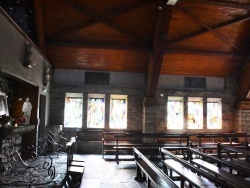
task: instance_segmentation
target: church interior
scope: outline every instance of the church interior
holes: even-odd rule
[[[133,187],[137,188],[152,187],[250,187],[249,142],[250,138],[250,0],[90,0],[0,0],[0,129],[1,147],[0,159],[1,163],[0,187],[79,188]]]

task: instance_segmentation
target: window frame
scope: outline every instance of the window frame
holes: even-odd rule
[[[203,97],[188,97],[187,106],[187,129],[192,129],[199,130],[204,128],[203,123],[204,119],[203,121]],[[189,113],[190,105],[189,107],[190,102],[198,102],[200,103],[199,107],[200,106],[198,110],[198,121],[197,125],[190,125],[190,119],[189,121],[190,117],[189,116],[193,115]]]
[[[64,128],[82,128],[83,124],[83,93],[65,93],[64,108]],[[79,126],[69,126],[65,125],[67,124],[67,119],[68,115],[65,113],[68,113],[66,107],[67,103],[66,99],[67,101],[67,98],[77,99],[77,98],[81,99],[81,109],[78,117],[82,120],[79,120],[80,123]],[[77,119],[77,116],[74,116],[73,120],[74,118],[74,120]],[[75,114],[74,112],[73,114]]]
[[[105,128],[105,101],[106,103],[105,98],[105,94],[98,94],[90,93],[88,94],[87,107],[87,128],[90,129],[101,129]],[[103,105],[101,108],[103,109],[97,109],[100,110],[103,112],[102,118],[100,118],[102,123],[101,124],[103,125],[99,126],[89,126],[92,125],[88,123],[91,121],[90,118],[90,107],[89,103],[91,98],[94,99],[102,99],[104,100]],[[96,106],[99,108],[100,108],[100,106]]]
[[[127,115],[128,111],[127,113],[128,101],[128,97],[127,95],[123,95],[111,94],[110,97],[110,106],[109,121],[109,128],[112,129],[127,129]],[[124,126],[118,127],[120,126],[116,127],[114,126],[113,128],[111,125],[112,120],[111,117],[113,113],[112,112],[112,100],[125,100],[125,115],[123,116],[125,116],[124,120],[125,118]]]
[[[173,96],[168,96],[167,107],[167,129],[172,130],[180,130],[184,129],[184,99],[183,97]],[[180,102],[180,126],[174,126],[171,124],[170,123],[171,121],[170,116],[170,112],[169,108],[170,103],[168,102]]]
[[[207,125],[207,129],[222,129],[222,99],[220,98],[207,98],[207,119],[206,117]],[[209,120],[210,122],[208,107],[208,103],[217,103],[218,112],[217,116],[218,114],[218,125],[216,126],[211,126],[210,128],[209,124],[210,126]]]

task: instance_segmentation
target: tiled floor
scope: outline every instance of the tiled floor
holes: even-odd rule
[[[138,182],[134,180],[136,173],[135,162],[133,161],[122,161],[118,164],[113,160],[104,160],[101,155],[83,155],[83,157],[85,161],[85,169],[82,181],[81,188],[147,188],[146,183]]]

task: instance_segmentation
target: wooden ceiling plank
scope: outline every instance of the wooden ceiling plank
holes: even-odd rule
[[[124,6],[117,7],[117,8],[112,11],[107,12],[107,14],[102,16],[105,20],[112,19],[110,18],[118,16],[120,15],[131,11],[142,7],[145,6],[150,3],[154,2],[154,0],[144,0],[146,1],[142,1],[132,5],[124,7]]]
[[[151,52],[151,48],[147,48],[144,46],[136,46],[136,47],[131,45],[127,46],[129,45],[118,44],[96,43],[83,42],[79,43],[75,42],[53,42],[48,44],[47,47],[65,47],[63,46],[72,47],[84,48],[99,49],[106,49],[115,50],[113,49],[120,50],[133,51],[144,52],[148,53]]]
[[[247,96],[250,91],[250,60],[250,55],[244,64],[241,68],[238,74],[238,80],[237,78],[238,83],[238,87],[237,92],[238,90],[237,97],[238,95],[238,100],[246,100],[247,98]],[[250,98],[247,99],[250,100]]]
[[[35,19],[37,34],[37,42],[38,46],[43,53],[46,54],[45,41],[45,31],[43,15],[43,5],[42,0],[34,0]]]
[[[151,2],[153,0],[148,0],[146,1],[140,2],[136,4],[130,5],[132,6],[123,7],[123,6],[118,8],[114,11],[111,11],[107,13],[108,14],[102,16],[102,19],[107,20],[111,18],[130,11],[144,6]],[[93,25],[99,21],[95,20],[92,20],[87,23],[82,24],[75,27],[71,28],[67,30],[62,31],[59,33],[49,37],[47,40],[48,42],[59,38],[65,35],[67,35],[73,33],[82,29],[90,26]],[[66,4],[65,0],[64,3]]]
[[[219,38],[226,43],[238,51],[242,53],[243,50],[241,49],[237,46],[231,42],[225,37],[221,34],[219,33],[215,30],[205,24],[196,17],[194,16],[189,12],[185,10],[185,9],[178,6],[175,7],[179,10],[184,14],[200,25],[202,26],[209,31]]]
[[[209,4],[211,4],[224,7],[238,8],[245,9],[250,9],[250,4],[246,4],[235,2],[228,2],[221,0],[199,0],[202,2]]]
[[[200,55],[213,56],[230,57],[237,59],[245,59],[248,57],[246,56],[240,55],[232,53],[228,53],[217,51],[202,51],[198,50],[182,49],[178,49],[170,48],[172,49],[167,49],[165,50],[165,54],[170,54],[174,53],[187,54]]]
[[[104,18],[94,15],[89,11],[88,10],[81,7],[79,7],[71,3],[66,0],[62,0],[65,4],[73,8],[77,11],[82,13],[88,16],[92,19],[96,21],[96,22],[100,22],[105,24],[113,28],[119,32],[124,34],[128,37],[136,41],[137,41],[142,44],[145,43],[144,39],[143,39],[139,36],[132,32],[126,30],[113,23],[112,23]]]
[[[173,6],[169,5],[166,5],[165,1],[163,0],[162,0],[160,5],[158,8],[158,14],[153,44],[153,51],[150,55],[147,71],[147,78],[146,93],[146,97],[151,98],[155,98],[157,89],[161,68],[164,54],[165,50],[165,45],[168,33]]]
[[[89,26],[95,23],[97,23],[97,21],[89,21],[89,22],[75,26],[76,27],[69,28],[65,30],[61,30],[60,33],[55,34],[46,38],[46,43],[49,43],[66,35],[68,35],[73,33],[79,31],[79,30]]]
[[[231,21],[218,26],[211,28],[214,30],[219,29],[224,27],[229,26],[233,24],[235,24],[241,22],[248,21],[250,18],[249,14],[248,16],[242,17]],[[179,42],[189,39],[194,38],[196,37],[210,32],[209,30],[206,30],[204,31],[190,35],[190,36],[183,37],[173,41],[168,42],[167,45],[172,45]]]

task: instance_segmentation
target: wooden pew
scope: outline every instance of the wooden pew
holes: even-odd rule
[[[232,160],[232,158],[231,153],[235,153],[236,155],[234,156],[238,157],[238,154],[244,155],[243,156],[246,162],[249,162],[250,153],[249,148],[248,143],[245,144],[245,149],[239,148],[240,147],[235,147],[219,143],[217,145],[217,154],[218,158],[222,158],[222,153],[227,153]]]
[[[75,186],[75,188],[79,186],[81,182],[85,167],[84,165],[84,161],[74,160],[74,156],[75,140],[72,140],[66,144],[67,150],[67,178],[66,182],[67,186],[74,188]]]
[[[212,174],[216,177],[223,180],[228,184],[233,187],[246,188],[250,187],[250,181],[245,180],[244,177],[241,177],[235,174],[233,174],[217,166],[212,163],[205,161],[205,159],[211,159],[208,161],[213,161],[216,163],[221,165],[222,163],[228,165],[224,161],[212,156],[206,154],[206,153],[198,151],[198,150],[188,148],[190,149],[188,149],[190,160],[190,162],[198,167],[203,170]],[[196,158],[194,159],[192,158],[193,154],[198,155],[203,158]]]
[[[143,133],[139,134],[129,133],[125,133],[121,134],[115,134],[114,136],[116,139],[116,146],[113,147],[116,151],[116,161],[118,165],[119,163],[120,158],[119,160],[120,151],[125,151],[129,152],[132,151],[133,147],[135,147],[146,150],[151,156],[155,156],[159,154],[159,147],[164,147],[173,150],[186,150],[189,145],[189,135],[187,134],[175,134],[153,133]],[[124,138],[128,138],[128,142],[124,144]],[[148,138],[148,141],[143,140]]]
[[[215,163],[220,169],[223,165],[223,167],[228,167],[231,173],[233,172],[233,170],[237,171],[237,174],[241,174],[243,175],[250,176],[250,168],[246,166],[241,165],[237,165],[239,164],[227,160],[223,160],[220,158],[213,156],[209,155],[206,153],[202,152],[197,149],[192,148],[188,148],[188,157],[191,162],[192,162],[193,158],[193,154],[194,155],[198,158],[200,158],[206,161],[209,161],[211,163]]]
[[[102,158],[105,158],[105,155],[116,155],[116,149],[114,148],[116,145],[116,138],[113,136],[116,134],[122,134],[126,133],[132,134],[130,133],[136,134],[140,134],[143,132],[139,131],[135,131],[127,132],[129,131],[124,131],[120,130],[122,131],[106,131],[102,132]],[[132,142],[137,142],[137,140],[135,139],[131,140],[127,140],[129,141],[123,140],[122,140],[119,142],[123,145],[125,145]]]
[[[147,179],[147,186],[148,188],[151,187],[152,182],[156,187],[161,188],[177,188],[178,186],[165,174],[153,163],[138,150],[139,149],[133,148],[134,158],[135,156],[136,168],[136,175],[135,180],[140,181],[146,181]]]
[[[245,149],[243,149],[236,147],[226,145],[219,143],[218,142],[217,154],[218,158],[223,159],[222,153],[226,153],[228,157],[227,156],[226,160],[236,165],[245,169],[245,168],[250,169],[249,156],[250,158],[250,151],[248,151],[249,147],[247,143]],[[240,158],[244,158],[244,160],[242,159]]]
[[[171,152],[162,148],[160,148],[160,152],[162,160],[164,166],[164,170],[167,174],[168,172],[168,167],[170,172],[170,177],[177,179],[171,175],[173,171],[179,175],[181,183],[181,187],[184,187],[184,184],[186,180],[188,182],[190,187],[194,186],[197,187],[215,187],[219,186],[224,187],[230,187],[229,185],[212,175],[196,167],[187,161],[180,158],[176,156]]]
[[[199,148],[205,152],[207,151],[205,150],[215,150],[217,149],[217,145],[218,143],[222,143],[233,146],[244,147],[247,142],[247,138],[250,136],[246,134],[248,133],[205,133],[201,134],[197,134],[196,136],[198,139],[198,148]],[[244,141],[239,141],[240,139]]]

